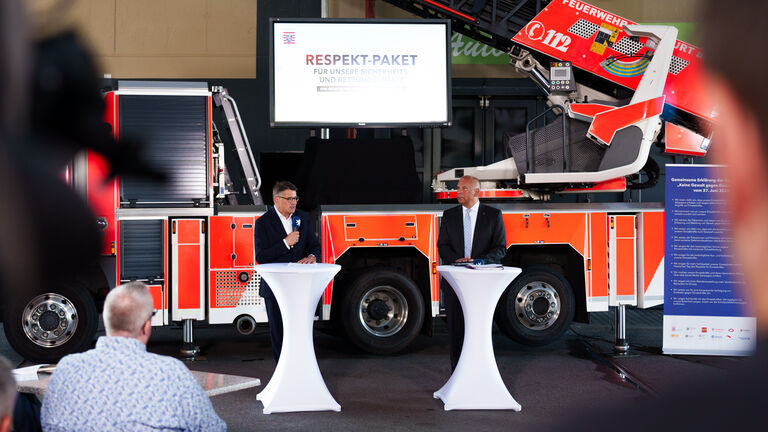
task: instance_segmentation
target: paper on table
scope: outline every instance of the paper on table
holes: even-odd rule
[[[36,380],[38,379],[38,372],[41,368],[45,366],[50,366],[47,364],[40,364],[22,368],[18,368],[11,371],[14,378],[17,382],[23,381]]]
[[[498,270],[503,269],[503,266],[500,264],[468,264],[467,268],[483,270],[489,270],[493,269]]]

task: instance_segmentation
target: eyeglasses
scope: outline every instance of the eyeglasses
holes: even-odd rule
[[[287,201],[293,202],[297,202],[299,201],[299,197],[298,196],[292,197],[284,197],[277,195],[274,197],[279,198],[280,198]]]

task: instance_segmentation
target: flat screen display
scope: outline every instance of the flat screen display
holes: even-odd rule
[[[424,126],[449,126],[451,121],[450,66],[449,48],[450,20],[325,20],[273,19],[271,38],[271,126],[351,126],[358,127],[419,125]]]
[[[570,67],[552,67],[551,70],[551,75],[553,80],[570,80]]]

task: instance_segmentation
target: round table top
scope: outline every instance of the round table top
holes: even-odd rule
[[[518,274],[522,272],[521,268],[515,267],[486,267],[472,268],[465,266],[441,265],[436,267],[438,272],[455,273],[493,272],[506,273],[513,273]]]
[[[337,264],[316,263],[312,264],[284,263],[270,263],[268,264],[259,264],[254,267],[254,270],[258,272],[285,273],[302,273],[325,272],[333,270],[340,271],[341,266]]]

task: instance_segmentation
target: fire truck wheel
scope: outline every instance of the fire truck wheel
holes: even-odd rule
[[[8,341],[15,351],[26,359],[36,363],[55,363],[66,354],[82,351],[89,348],[93,341],[98,323],[98,315],[93,296],[84,288],[75,288],[63,285],[54,292],[31,294],[8,305],[5,311],[3,323],[4,331]]]
[[[341,323],[347,338],[362,350],[372,354],[383,355],[395,353],[407,347],[418,334],[424,321],[424,301],[415,283],[408,278],[392,270],[383,269],[366,273],[355,279],[344,293],[342,300]]]
[[[558,339],[566,332],[575,314],[575,299],[569,282],[560,274],[546,267],[529,267],[524,270],[509,286],[500,299],[495,315],[496,323],[507,336],[521,344],[535,346],[547,344]]]

